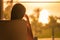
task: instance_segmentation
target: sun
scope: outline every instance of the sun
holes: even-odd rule
[[[49,12],[45,9],[43,9],[40,13],[38,21],[44,24],[47,24],[49,21],[48,16],[49,18]]]

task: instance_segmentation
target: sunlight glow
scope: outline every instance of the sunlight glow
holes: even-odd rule
[[[46,10],[44,9],[40,12],[39,19],[38,21],[44,24],[46,24],[50,21],[48,19],[49,15],[49,12]]]

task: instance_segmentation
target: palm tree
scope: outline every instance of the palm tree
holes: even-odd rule
[[[55,34],[54,30],[55,32],[57,27],[58,27],[59,23],[57,23],[57,20],[60,19],[60,18],[55,16],[56,17],[50,16],[49,18],[50,20],[49,25],[52,29],[52,40],[54,40],[55,35],[58,35],[56,34]]]

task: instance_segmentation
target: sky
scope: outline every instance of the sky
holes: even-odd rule
[[[60,17],[60,3],[21,3],[26,7],[27,11],[26,13],[29,15],[29,12],[31,15],[34,9],[35,8],[39,8],[43,10],[44,9],[46,9],[49,13],[50,17],[51,15],[54,16]],[[56,21],[59,23],[60,23],[60,20]],[[47,13],[42,14],[45,15]],[[42,20],[43,22],[45,21],[43,20]],[[45,16],[45,18],[46,18],[46,17]]]
[[[33,4],[32,3],[27,3],[28,6],[27,8],[30,7],[30,10],[33,9],[34,7],[38,7],[43,9],[47,9],[49,11],[50,15],[54,15],[54,16],[57,16],[60,17],[60,3],[57,3],[57,2],[60,2],[60,0],[29,0],[29,1],[33,1],[34,2],[34,1],[37,1],[38,2],[38,1],[41,2],[42,1],[42,2],[46,2],[47,1],[47,2],[52,2],[53,1],[53,2],[56,2],[56,3],[33,3]],[[21,1],[26,1],[26,0],[21,0]],[[27,1],[28,1],[28,0]]]
[[[45,9],[49,11],[50,15],[54,15],[54,16],[57,16],[60,17],[60,3],[57,3],[57,2],[60,2],[60,0],[13,0],[13,1],[21,2],[22,4],[26,7],[27,10],[27,15],[28,13],[32,13],[32,11],[34,8],[39,7],[40,9]],[[27,1],[27,3],[22,3],[23,2]],[[43,2],[43,3],[37,3],[37,2]],[[33,3],[28,3],[28,2],[33,2]],[[44,2],[48,2],[48,3],[44,3]],[[7,1],[7,0],[4,0],[4,1]],[[36,3],[34,3],[35,1]],[[49,2],[51,2],[49,3]],[[52,3],[53,2],[53,3]],[[54,3],[55,2],[55,3]]]
[[[38,7],[42,9],[45,9],[49,11],[50,15],[52,15],[60,17],[60,3],[23,3],[23,6],[24,4],[27,10],[32,10],[34,8]]]

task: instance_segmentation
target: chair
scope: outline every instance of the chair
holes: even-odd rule
[[[23,22],[22,20],[18,20],[6,21],[2,20],[1,22],[0,20],[0,40],[26,40],[26,32],[27,34],[26,28],[26,24],[23,19]]]

